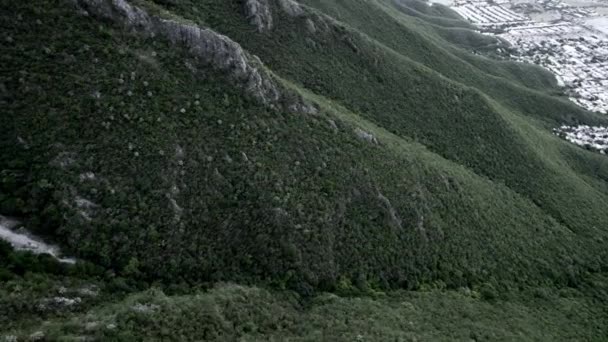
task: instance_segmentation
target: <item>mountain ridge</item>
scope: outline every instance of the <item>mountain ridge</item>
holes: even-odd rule
[[[459,46],[437,46],[442,39],[420,16],[410,17],[398,10],[410,2],[365,0],[328,2],[323,0],[287,1],[216,1],[76,0],[89,15],[64,2],[47,0],[40,6],[2,1],[2,20],[11,41],[3,50],[4,88],[2,126],[7,128],[1,144],[0,214],[20,216],[29,229],[51,238],[80,261],[74,266],[49,266],[50,260],[1,247],[0,279],[7,287],[0,297],[16,318],[0,315],[8,333],[36,332],[45,320],[53,321],[49,336],[133,339],[170,337],[150,327],[150,335],[140,329],[157,320],[184,318],[181,309],[185,298],[212,298],[197,305],[211,311],[256,303],[270,312],[288,310],[291,323],[328,292],[340,295],[340,307],[318,315],[346,317],[342,306],[352,306],[360,296],[372,312],[396,299],[421,296],[433,311],[445,297],[450,306],[465,302],[498,316],[495,308],[508,307],[512,317],[530,317],[528,310],[564,309],[566,301],[592,315],[576,323],[589,327],[572,333],[593,338],[605,331],[605,289],[608,188],[605,183],[608,161],[604,156],[575,147],[551,133],[558,124],[605,124],[608,119],[565,103],[554,80],[538,68],[471,55]],[[212,314],[215,334],[182,327],[188,339],[262,338],[277,328],[254,320],[253,327],[236,329],[238,319],[225,321]],[[100,287],[98,298],[78,295],[81,305],[58,310],[36,311],[37,304],[51,305],[44,298],[62,286],[75,293],[86,283]],[[561,311],[551,315],[552,323],[512,321],[533,337],[535,330],[573,337],[555,326],[566,320]],[[430,338],[422,330],[400,335],[409,328],[395,323],[393,332],[374,336],[381,340],[399,336]],[[88,311],[105,323],[89,330],[83,325],[66,328]],[[444,326],[426,327],[447,340],[453,322],[443,317]],[[382,31],[370,18],[385,19],[390,8],[393,28]],[[37,302],[25,304],[15,288],[21,286]],[[104,312],[115,305],[121,313],[115,321]],[[495,320],[501,338],[513,337]],[[401,34],[416,43],[405,51]],[[252,20],[259,11],[273,17]],[[486,328],[473,325],[465,328],[489,333]],[[496,65],[496,74],[483,71]],[[41,278],[38,290],[30,284]]]

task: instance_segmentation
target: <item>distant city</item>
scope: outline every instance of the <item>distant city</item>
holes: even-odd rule
[[[586,109],[604,114],[608,114],[608,2],[567,0],[493,0],[442,0],[437,2],[449,6],[477,27],[483,33],[497,36],[512,44],[512,49],[502,52],[512,59],[537,64],[553,72],[556,76],[559,84],[564,87],[571,100]]]

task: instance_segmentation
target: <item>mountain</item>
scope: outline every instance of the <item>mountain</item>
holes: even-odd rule
[[[0,245],[0,307],[0,336],[36,339],[151,340],[601,340],[608,332],[608,229],[608,158],[566,142],[551,131],[563,125],[608,125],[608,117],[586,111],[569,102],[550,73],[540,68],[496,58],[496,49],[506,43],[479,34],[449,8],[413,0],[44,0],[34,3],[0,0],[2,33],[1,66],[0,214],[18,219],[29,230],[61,246],[63,253],[79,260],[73,265]]]

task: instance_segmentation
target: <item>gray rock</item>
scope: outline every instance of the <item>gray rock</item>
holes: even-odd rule
[[[328,122],[330,126],[335,132],[339,131],[339,128],[334,120],[330,119],[328,119]]]
[[[402,221],[399,217],[396,210],[395,209],[392,205],[389,199],[384,196],[383,194],[379,193],[378,194],[378,198],[386,210],[388,214],[390,223],[394,228],[398,229],[402,229]]]
[[[309,114],[314,115],[318,113],[318,109],[315,105],[308,103],[302,99],[299,100],[287,106],[288,110],[292,112],[297,113]]]
[[[304,14],[304,10],[303,9],[299,3],[293,0],[279,0],[279,3],[282,10],[286,13],[291,16],[296,17],[300,16]]]
[[[131,307],[132,310],[136,312],[143,313],[151,313],[156,311],[161,308],[160,307],[159,305],[153,304],[145,304],[137,303]]]
[[[272,29],[273,25],[273,21],[272,14],[268,0],[247,0],[245,4],[245,12],[250,23],[255,26],[258,32],[262,32],[267,31]]]
[[[313,34],[317,31],[315,23],[310,19],[306,19],[305,24],[308,31]]]
[[[355,133],[358,137],[371,143],[378,144],[378,141],[375,136],[370,133],[364,131],[359,128],[355,128]]]
[[[44,340],[45,336],[45,334],[41,331],[36,331],[29,336],[29,340],[32,341],[39,341]]]
[[[80,5],[92,15],[124,25],[129,29],[150,36],[160,35],[168,39],[174,44],[183,46],[196,56],[200,67],[211,67],[227,72],[237,85],[241,86],[250,94],[265,104],[278,101],[280,95],[271,77],[264,71],[259,59],[249,57],[239,44],[227,37],[207,28],[201,28],[192,24],[183,23],[149,14],[145,11],[122,0],[78,0]]]
[[[225,72],[236,86],[241,88],[249,95],[253,97],[263,104],[271,108],[279,107],[294,112],[309,114],[314,114],[318,112],[318,107],[303,100],[300,96],[282,96],[277,82],[265,69],[262,62],[257,56],[246,53],[240,45],[226,36],[218,33],[208,28],[202,28],[196,25],[163,18],[131,4],[125,0],[77,0],[80,7],[95,17],[112,21],[119,25],[123,25],[126,29],[150,37],[160,36],[170,40],[173,44],[185,47],[195,58],[194,68],[205,68],[210,67]],[[267,30],[272,26],[272,18],[268,0],[247,0],[246,5],[248,16],[252,18],[257,17],[256,22],[260,21]],[[292,11],[298,12],[297,8],[301,9],[300,5],[291,1],[287,6],[293,6]],[[283,88],[284,93],[289,91]]]

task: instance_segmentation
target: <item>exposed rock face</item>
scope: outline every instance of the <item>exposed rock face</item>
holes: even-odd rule
[[[166,19],[150,14],[144,10],[130,4],[125,0],[78,0],[78,4],[90,14],[99,18],[113,21],[139,33],[151,36],[163,36],[175,44],[179,44],[189,49],[192,54],[196,56],[201,67],[212,67],[227,72],[236,85],[244,88],[246,92],[259,100],[263,103],[271,106],[279,100],[280,94],[275,84],[271,78],[263,69],[259,59],[253,58],[246,54],[240,45],[229,38],[210,29]]]
[[[22,228],[13,232],[13,228],[19,226],[19,222],[0,216],[0,239],[5,241],[12,245],[16,250],[25,250],[37,254],[48,254],[54,257],[59,261],[63,263],[68,263],[72,264],[77,261],[75,259],[58,257],[60,254],[59,247],[51,245],[45,243]]]
[[[395,209],[388,198],[386,198],[383,194],[379,193],[378,194],[378,198],[387,211],[389,217],[389,221],[392,226],[397,229],[402,229],[402,221],[399,217],[396,210]]]
[[[273,22],[272,13],[268,0],[247,0],[245,4],[245,12],[250,23],[256,27],[258,32],[262,32],[266,31],[271,30],[273,26]]]
[[[281,7],[284,12],[291,16],[297,17],[303,15],[304,11],[300,4],[293,0],[279,0],[279,3]]]
[[[307,29],[309,32],[314,34],[317,31],[315,23],[309,18],[308,20],[307,18],[305,23],[307,28]]]
[[[355,128],[354,132],[359,138],[367,141],[371,143],[378,144],[378,141],[376,137],[370,133],[366,132],[359,128]]]
[[[318,113],[318,109],[315,105],[309,104],[302,100],[300,101],[289,105],[287,109],[292,112],[298,113],[311,114],[313,115]]]
[[[318,112],[317,106],[308,103],[299,96],[282,96],[276,81],[264,70],[262,62],[258,57],[247,54],[240,45],[226,36],[207,28],[202,28],[193,24],[183,23],[150,14],[145,10],[131,4],[126,0],[71,0],[77,2],[77,5],[91,15],[101,19],[112,21],[128,29],[147,36],[161,36],[169,40],[176,45],[180,45],[188,49],[196,59],[198,64],[192,67],[211,67],[226,72],[236,86],[243,88],[245,92],[271,108],[279,107],[285,110],[306,114],[314,114]],[[246,6],[250,15],[259,17],[256,21],[262,23],[268,30],[272,25],[272,19],[268,0],[248,0]],[[293,3],[297,8],[301,9],[298,3]]]

